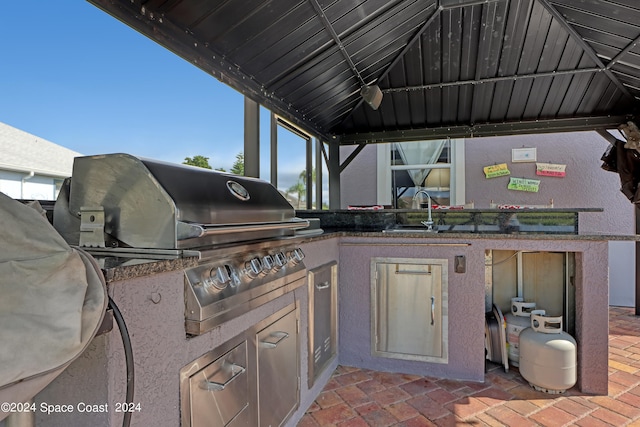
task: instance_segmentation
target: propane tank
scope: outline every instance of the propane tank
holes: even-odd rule
[[[561,393],[575,385],[577,378],[577,347],[576,342],[572,336],[562,330],[562,316],[555,317],[545,316],[545,310],[534,310],[531,314],[531,327],[523,331],[520,335],[520,373],[529,384],[537,390],[553,394]]]
[[[530,312],[537,307],[535,302],[524,302],[523,298],[516,297],[511,299],[511,312],[505,315],[507,338],[508,355],[509,363],[514,366],[519,366],[519,336],[523,330],[530,327]]]

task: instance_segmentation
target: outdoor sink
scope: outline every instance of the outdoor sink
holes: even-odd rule
[[[394,228],[382,230],[383,233],[410,233],[433,234],[441,232],[435,227],[431,230],[424,226],[410,226],[396,225]]]

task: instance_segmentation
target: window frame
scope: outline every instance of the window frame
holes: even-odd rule
[[[450,147],[450,163],[440,163],[438,168],[450,169],[450,205],[463,205],[466,203],[465,182],[465,140],[461,138],[459,139],[449,139]],[[378,144],[377,155],[377,203],[383,205],[392,205],[393,201],[391,188],[392,184],[392,175],[393,167],[391,164],[391,151],[393,142]]]

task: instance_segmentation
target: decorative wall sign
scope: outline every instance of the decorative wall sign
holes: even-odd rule
[[[506,163],[499,164],[490,166],[486,166],[483,168],[485,175],[487,179],[502,176],[510,175],[510,171],[509,171]]]
[[[534,148],[528,148],[512,149],[512,162],[535,162],[537,157],[537,150],[534,146]]]
[[[559,177],[566,177],[566,164],[536,163],[536,175],[544,176]]]
[[[519,191],[534,192],[538,192],[539,190],[540,180],[520,178],[516,178],[512,177],[508,185],[508,189],[513,190]]]

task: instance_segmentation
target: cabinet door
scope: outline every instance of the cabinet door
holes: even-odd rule
[[[299,357],[298,348],[297,311],[293,311],[278,320],[257,333],[258,356],[259,426],[269,427],[281,426],[298,405],[299,386],[298,388],[299,368],[298,361]]]
[[[337,352],[337,263],[334,261],[309,271],[308,276],[309,308],[308,370],[308,383],[310,389],[316,378],[333,359]]]
[[[415,360],[446,362],[447,357],[445,337],[447,325],[445,313],[446,295],[447,260],[375,259],[375,269],[372,287],[372,346],[375,355],[379,356]]]

